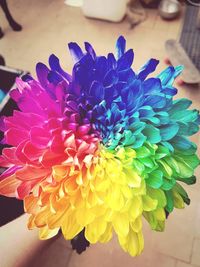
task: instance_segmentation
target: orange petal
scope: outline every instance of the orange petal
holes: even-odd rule
[[[15,197],[17,196],[16,192],[17,188],[21,183],[22,182],[17,179],[16,178],[15,174],[12,175],[0,181],[0,195],[4,195],[10,197]]]

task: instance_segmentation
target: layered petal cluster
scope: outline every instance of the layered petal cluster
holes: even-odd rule
[[[17,80],[17,89],[12,90],[11,96],[18,106],[11,117],[1,117],[0,127],[4,134],[3,143],[7,145],[0,157],[0,165],[6,169],[0,176],[0,194],[24,200],[25,211],[30,214],[28,225],[29,229],[39,227],[41,239],[47,239],[57,234],[60,229],[66,239],[72,239],[84,229],[85,238],[91,243],[108,242],[111,238],[114,231],[117,235],[121,247],[133,256],[139,255],[143,249],[144,244],[142,232],[142,216],[146,219],[154,230],[163,231],[167,215],[175,208],[182,208],[191,201],[181,184],[192,184],[196,181],[194,170],[200,164],[196,152],[197,146],[187,138],[199,131],[199,111],[190,109],[191,101],[186,99],[172,100],[177,91],[173,86],[174,79],[182,72],[182,67],[169,67],[154,78],[147,78],[156,68],[158,61],[152,58],[136,73],[132,69],[134,54],[132,49],[126,50],[126,43],[124,37],[119,37],[116,44],[116,55],[110,53],[106,56],[97,56],[90,43],[85,43],[85,52],[75,43],[70,43],[69,48],[74,61],[74,66],[71,74],[66,73],[61,67],[58,59],[54,54],[49,57],[49,67],[41,63],[36,66],[37,79],[27,76]]]

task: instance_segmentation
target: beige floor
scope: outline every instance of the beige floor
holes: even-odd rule
[[[67,48],[68,41],[76,41],[81,44],[86,40],[91,42],[99,53],[105,53],[113,49],[116,38],[121,34],[125,36],[128,42],[128,46],[133,48],[135,52],[135,62],[133,67],[137,69],[150,57],[158,58],[161,62],[158,71],[165,67],[163,60],[165,56],[164,47],[164,41],[169,38],[177,38],[180,29],[181,19],[169,22],[161,20],[155,11],[148,10],[148,19],[134,30],[130,30],[127,21],[117,24],[93,20],[85,19],[78,8],[70,8],[63,4],[64,0],[9,0],[8,2],[17,20],[22,23],[24,28],[22,32],[18,33],[11,31],[0,9],[0,23],[5,33],[5,37],[0,40],[0,52],[6,59],[7,65],[28,70],[34,73],[34,67],[36,62],[41,61],[47,63],[49,54],[54,53],[61,58],[61,64],[70,70],[72,63]],[[26,266],[43,267],[65,266],[74,267],[82,266],[83,267],[115,267],[124,266],[128,267],[132,266],[137,267],[183,267],[200,266],[200,180],[197,184],[188,188],[192,202],[190,206],[184,210],[178,210],[171,215],[166,225],[166,231],[162,233],[151,232],[146,224],[144,224],[145,239],[146,243],[144,252],[139,258],[132,258],[123,252],[115,239],[106,245],[97,244],[92,246],[84,253],[80,256],[70,251],[65,241],[60,238],[52,244],[49,245],[49,249],[41,252],[33,257],[32,262]],[[186,97],[191,98],[194,102],[193,107],[200,108],[200,93],[198,88],[190,88],[184,85],[179,91],[178,97]],[[200,143],[199,136],[196,135],[193,140]],[[200,174],[198,171],[196,175],[200,178]]]

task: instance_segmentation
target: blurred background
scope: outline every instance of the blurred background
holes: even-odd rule
[[[193,108],[200,109],[200,14],[200,0],[179,1],[175,0],[80,0],[0,0],[0,109],[1,115],[10,115],[15,107],[8,94],[9,90],[14,86],[15,78],[29,72],[35,77],[35,65],[39,60],[47,65],[49,55],[53,53],[60,58],[61,64],[69,73],[72,67],[72,61],[67,48],[67,44],[72,41],[78,42],[82,46],[85,40],[91,43],[98,54],[106,54],[114,49],[115,42],[119,35],[123,35],[126,39],[128,48],[133,48],[135,55],[133,67],[136,71],[151,57],[159,59],[160,63],[156,71],[158,73],[169,64],[185,64],[184,74],[176,82],[178,93],[177,97],[187,97],[193,101]],[[167,220],[165,233],[152,232],[144,221],[145,250],[141,256],[134,258],[122,251],[115,237],[106,245],[96,244],[89,247],[86,251],[79,255],[71,249],[69,244],[61,236],[49,242],[29,259],[23,266],[33,267],[62,267],[66,266],[71,267],[117,267],[121,266],[132,267],[190,267],[200,266],[200,173],[197,169],[197,184],[187,187],[192,204],[184,210],[176,210]],[[0,197],[0,225],[4,225],[23,213],[22,203],[16,200]],[[200,145],[199,135],[195,135],[192,140]],[[0,260],[0,267],[10,267],[2,265]],[[17,262],[14,267],[21,266]]]

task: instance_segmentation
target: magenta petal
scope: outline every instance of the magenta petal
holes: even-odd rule
[[[89,132],[91,128],[90,124],[86,124],[88,125],[83,125],[79,127],[78,128],[77,133],[81,135],[89,134],[87,133]]]
[[[47,146],[48,142],[49,142],[50,136],[49,132],[45,131],[43,128],[37,127],[33,127],[30,132],[30,136],[31,142],[37,146],[42,148]]]
[[[15,128],[11,128],[5,132],[5,136],[7,144],[15,146],[19,145],[23,140],[24,142],[24,140],[29,138],[28,132],[26,131],[24,131],[20,129]]]
[[[9,168],[0,175],[0,181],[12,175],[18,170],[22,168],[21,166],[13,166]]]

